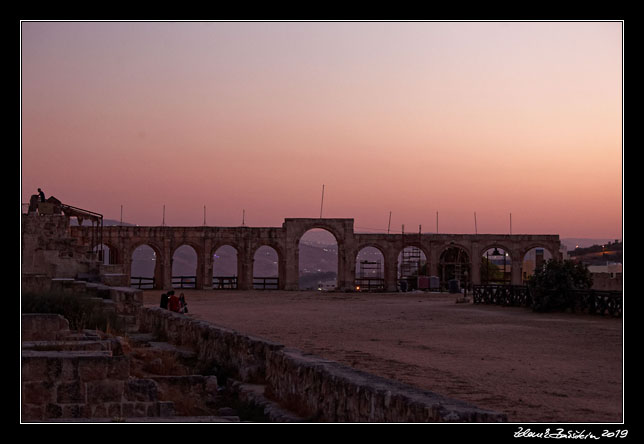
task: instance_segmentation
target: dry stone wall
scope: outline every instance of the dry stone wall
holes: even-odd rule
[[[170,342],[193,349],[199,360],[219,367],[219,371],[231,378],[246,383],[263,385],[265,396],[279,403],[299,416],[313,421],[334,422],[507,422],[506,414],[481,409],[461,401],[450,399],[397,382],[361,372],[334,362],[286,348],[282,345],[243,334],[156,307],[144,307],[139,310],[138,329],[162,336]]]

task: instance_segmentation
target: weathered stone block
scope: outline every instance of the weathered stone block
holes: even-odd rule
[[[109,402],[121,402],[123,398],[124,388],[124,382],[117,380],[102,380],[100,381],[91,381],[86,383],[87,397],[87,402],[91,404],[95,404]]]
[[[154,380],[148,379],[135,379],[128,381],[125,385],[125,399],[129,401],[156,401],[158,397],[158,389],[157,384]]]
[[[84,385],[79,381],[72,381],[70,382],[64,382],[57,385],[56,390],[56,403],[85,403],[85,389]]]
[[[86,381],[102,380],[107,378],[110,358],[103,356],[97,356],[90,358],[86,358],[79,361],[78,368],[78,373],[81,380]]]
[[[49,381],[39,381],[35,382],[23,382],[22,387],[22,402],[29,404],[42,404],[52,402],[54,397],[53,395],[55,391],[53,383]]]

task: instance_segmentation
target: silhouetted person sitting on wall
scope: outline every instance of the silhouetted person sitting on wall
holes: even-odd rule
[[[167,309],[168,307],[168,295],[165,293],[164,292],[161,296],[160,307],[164,309]]]
[[[43,191],[39,188],[38,189],[38,193],[40,200],[40,202],[46,202],[45,195]]]

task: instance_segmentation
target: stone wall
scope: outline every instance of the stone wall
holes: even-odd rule
[[[450,399],[397,382],[361,372],[334,362],[286,348],[279,344],[246,335],[156,307],[142,307],[138,319],[139,330],[158,334],[170,342],[194,350],[200,361],[215,366],[228,377],[247,383],[264,384],[266,397],[274,400],[300,416],[314,421],[331,422],[506,422],[508,417],[504,414],[480,409],[461,401]]]
[[[21,380],[22,418],[26,421],[46,421],[64,418],[95,418],[152,417],[173,415],[174,405],[170,402],[159,401],[157,385],[152,379],[130,379],[130,360],[112,341],[102,340],[96,334],[73,332],[69,330],[69,324],[61,315],[39,314],[24,314],[22,322],[22,357]]]

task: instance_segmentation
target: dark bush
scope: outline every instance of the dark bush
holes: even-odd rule
[[[592,278],[591,274],[584,265],[573,261],[565,260],[553,260],[546,261],[542,269],[535,270],[535,274],[527,281],[532,301],[533,310],[541,312],[554,311],[565,311],[570,310],[574,311],[576,302],[572,291],[588,289],[592,286]]]

